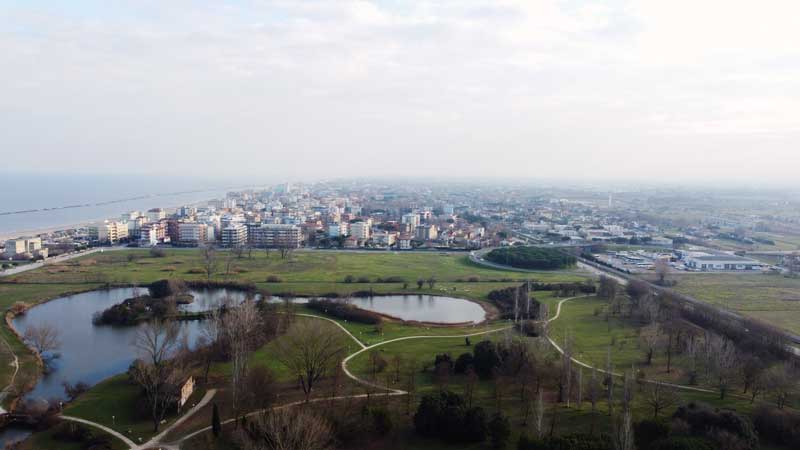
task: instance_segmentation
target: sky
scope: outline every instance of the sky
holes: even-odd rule
[[[5,169],[44,172],[177,174],[203,176],[304,179],[355,176],[590,178],[661,180],[724,180],[753,183],[795,180],[800,158],[800,6],[796,0],[714,0],[569,1],[550,0],[364,1],[0,0],[0,156]]]

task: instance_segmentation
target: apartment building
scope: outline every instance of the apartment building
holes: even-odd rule
[[[46,258],[48,255],[48,249],[42,247],[42,240],[38,237],[19,237],[21,238],[7,240],[5,243],[5,257],[9,258],[28,257],[38,257],[40,256]]]
[[[248,230],[246,226],[240,223],[234,223],[222,229],[221,234],[221,242],[223,247],[232,248],[239,248],[245,246],[248,241]]]
[[[371,234],[371,224],[368,222],[363,222],[361,221],[350,224],[350,235],[358,240],[365,241],[369,239]]]
[[[300,248],[302,241],[302,231],[300,227],[290,224],[265,224],[251,229],[252,233],[248,235],[248,241],[252,246],[262,248],[277,248],[281,247],[296,248]]]
[[[156,245],[161,242],[164,242],[167,236],[167,225],[163,222],[149,222],[144,224],[143,224],[139,230],[139,245],[148,246]]]
[[[438,239],[438,229],[436,225],[432,224],[428,225],[422,225],[416,228],[415,233],[416,239],[425,241],[434,240]]]
[[[347,236],[349,231],[348,223],[344,222],[339,223],[333,223],[328,226],[328,237],[335,238],[343,236]]]
[[[208,231],[209,227],[207,224],[194,222],[180,222],[178,225],[179,244],[186,246],[199,246],[205,244],[208,240]]]
[[[416,213],[410,213],[402,215],[401,219],[401,223],[409,224],[409,232],[414,233],[416,227],[420,225],[420,215]]]
[[[127,240],[129,236],[127,223],[106,220],[106,221],[100,223],[96,223],[88,226],[88,236],[89,240],[94,242],[115,244],[123,240]]]

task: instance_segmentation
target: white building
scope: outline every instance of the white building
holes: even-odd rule
[[[236,224],[232,224],[222,229],[221,236],[222,247],[235,248],[243,247],[248,242],[247,237],[247,227],[242,224],[238,223]]]
[[[28,257],[28,255],[33,256],[41,256],[46,258],[48,253],[47,249],[42,247],[42,240],[38,237],[22,237],[20,238],[7,240],[5,243],[5,257],[12,258],[22,256]]]
[[[166,211],[161,208],[154,208],[147,211],[146,216],[150,222],[156,222],[166,218]]]
[[[179,244],[190,246],[199,246],[205,244],[208,239],[208,233],[209,227],[207,224],[194,222],[180,222],[178,225]]]
[[[369,240],[371,233],[371,226],[369,222],[356,222],[351,224],[350,225],[350,235],[357,239],[364,241]]]
[[[373,233],[372,240],[375,245],[383,247],[390,247],[396,243],[397,237],[397,232],[378,231],[378,232]]]
[[[686,258],[685,263],[688,268],[704,271],[760,271],[767,267],[767,265],[758,261],[743,257],[732,255],[691,255]]]
[[[251,228],[251,232],[248,236],[248,240],[254,247],[265,248],[278,248],[282,247],[293,248],[299,248],[302,242],[302,229],[296,225],[288,224],[264,224],[259,227]]]
[[[404,235],[399,238],[398,243],[398,248],[401,250],[410,250],[413,248],[412,243],[413,238],[407,235]]]
[[[401,219],[401,223],[408,224],[410,225],[410,232],[413,233],[415,229],[420,223],[420,215],[416,213],[410,213],[402,215]]]
[[[109,243],[113,244],[121,241],[127,239],[129,235],[128,230],[128,224],[123,222],[111,221],[106,220],[106,221],[89,225],[88,230],[88,236],[91,241],[102,243]]]
[[[328,226],[328,236],[331,238],[335,238],[348,235],[348,223],[344,222],[340,223],[333,223]]]

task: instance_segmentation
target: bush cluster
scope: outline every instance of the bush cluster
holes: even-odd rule
[[[507,247],[492,250],[484,257],[489,261],[499,264],[508,265],[512,267],[535,270],[551,270],[560,269],[576,265],[576,257],[568,254],[560,249],[552,248],[530,247]]]
[[[427,437],[437,437],[451,443],[466,443],[481,442],[486,439],[488,432],[486,415],[483,409],[479,407],[467,408],[466,404],[462,397],[457,394],[447,391],[441,391],[434,394],[428,394],[423,397],[413,419],[415,428],[418,434]]]
[[[311,309],[322,312],[337,318],[348,320],[354,322],[376,325],[382,322],[382,318],[379,314],[361,309],[349,304],[335,301],[320,299],[311,299],[306,305]]]

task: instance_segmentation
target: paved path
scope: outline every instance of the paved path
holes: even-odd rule
[[[56,256],[47,259],[39,262],[31,263],[0,271],[0,277],[9,276],[40,268],[47,265],[54,264],[73,259],[97,253],[101,253],[109,251],[118,251],[128,249],[124,246],[117,246],[113,247],[98,247],[83,251]]]
[[[648,383],[671,387],[678,389],[707,393],[717,393],[718,391],[692,386],[681,385],[654,380],[643,380],[643,382]],[[575,363],[587,369],[596,369],[599,373],[608,374],[618,377],[622,377],[623,374],[608,371],[604,369],[594,367],[571,356],[570,360]],[[563,304],[569,301],[576,299],[589,297],[589,295],[573,297],[561,300],[557,305],[557,310],[555,316],[547,320],[548,325],[560,316],[561,309]],[[564,355],[564,351],[548,334],[547,338],[550,343],[560,354]]]
[[[216,389],[210,389],[205,394],[201,400],[172,424],[161,432],[142,445],[142,448],[156,448],[160,446],[160,441],[174,429],[196,413],[210,402],[211,399],[213,398],[217,391]]]

